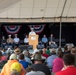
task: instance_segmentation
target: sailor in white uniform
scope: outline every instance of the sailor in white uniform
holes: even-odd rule
[[[34,28],[31,28],[31,32],[29,32],[29,35],[36,35],[35,31],[34,33]]]

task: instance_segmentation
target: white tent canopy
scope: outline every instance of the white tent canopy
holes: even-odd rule
[[[27,17],[29,21],[32,22],[41,22],[41,18],[44,18],[45,22],[58,22],[60,21],[59,18],[61,15],[62,11],[65,1],[66,0],[0,0],[0,22],[10,22],[11,20],[11,19],[15,22],[25,22],[27,19]],[[67,0],[63,13],[62,17],[63,17],[62,21],[65,22],[69,22],[76,21],[76,0]]]

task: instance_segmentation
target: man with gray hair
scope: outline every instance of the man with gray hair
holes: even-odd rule
[[[40,71],[32,71],[25,74],[28,75],[44,75],[46,74]]]
[[[49,56],[46,60],[47,65],[50,69],[51,70],[52,70],[53,64],[53,60],[58,57],[56,54],[56,50],[53,48],[51,51],[51,56]]]

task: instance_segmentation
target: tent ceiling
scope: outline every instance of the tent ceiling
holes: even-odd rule
[[[62,12],[63,7],[65,2],[65,0],[0,0],[0,18],[22,18],[20,19],[25,18],[38,18],[45,17],[49,18],[54,17],[60,17]],[[67,0],[67,2],[62,16],[65,17],[76,17],[76,0]]]

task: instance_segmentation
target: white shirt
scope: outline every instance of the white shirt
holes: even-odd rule
[[[29,35],[35,35],[37,34],[33,31],[29,32]]]
[[[24,43],[28,43],[29,42],[28,38],[24,38]]]
[[[14,38],[14,42],[17,43],[21,40],[18,38]]]

